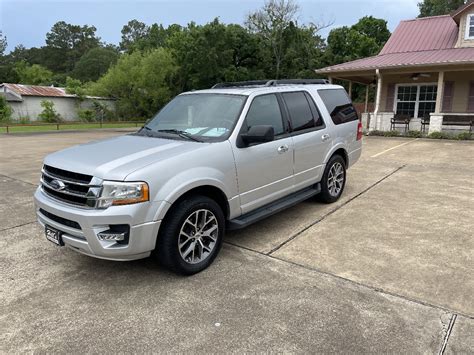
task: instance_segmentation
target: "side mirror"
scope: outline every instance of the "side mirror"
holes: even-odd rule
[[[247,133],[241,134],[241,137],[245,144],[249,145],[253,143],[261,143],[273,141],[275,136],[273,126],[265,125],[256,125],[258,126],[253,126],[249,129]]]

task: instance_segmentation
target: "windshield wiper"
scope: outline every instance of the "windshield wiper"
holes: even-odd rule
[[[197,142],[201,142],[202,143],[203,141],[195,137],[189,133],[185,131],[174,129],[163,129],[161,130],[156,131],[158,132],[169,133],[178,135],[179,137],[183,138]],[[148,129],[150,128],[146,127],[144,128],[148,128]]]

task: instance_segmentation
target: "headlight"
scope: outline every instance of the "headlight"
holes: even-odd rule
[[[107,208],[113,205],[125,205],[149,201],[149,188],[147,183],[143,182],[122,182],[104,181],[101,195],[98,201],[98,208]]]

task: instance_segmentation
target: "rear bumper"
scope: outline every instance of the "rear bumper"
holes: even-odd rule
[[[65,245],[73,250],[93,257],[110,260],[124,261],[144,258],[149,256],[155,247],[161,221],[146,221],[144,209],[158,210],[160,203],[150,203],[146,207],[141,204],[122,206],[116,206],[103,210],[90,210],[75,208],[56,201],[46,196],[39,187],[34,196],[38,221],[43,226],[48,225],[63,232],[63,240]],[[113,241],[103,241],[98,239],[97,234],[108,229],[110,224],[129,224],[130,230],[128,244],[119,244]],[[80,229],[67,225],[60,218],[79,223]],[[41,209],[59,218],[52,219],[41,212]]]

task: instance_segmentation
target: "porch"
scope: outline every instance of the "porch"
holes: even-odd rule
[[[423,131],[430,133],[444,131],[471,131],[474,118],[474,65],[456,65],[451,64],[443,67],[415,67],[386,70],[377,69],[366,71],[330,73],[329,81],[343,80],[348,82],[348,92],[351,97],[353,83],[364,84],[366,88],[365,110],[362,116],[363,128],[369,131],[377,130],[382,131],[388,131],[394,129],[401,130],[405,129]],[[376,89],[375,102],[375,107],[373,111],[368,111],[369,91],[371,86]],[[408,125],[393,125],[393,119],[402,117],[408,121]]]

